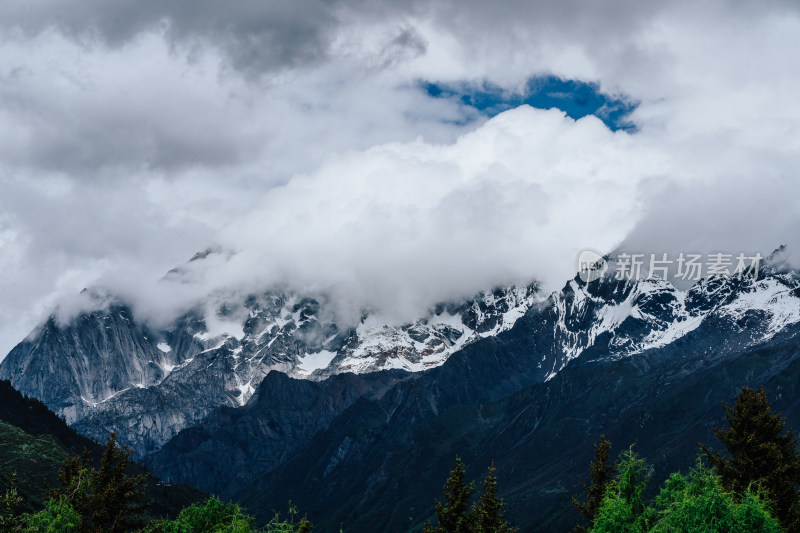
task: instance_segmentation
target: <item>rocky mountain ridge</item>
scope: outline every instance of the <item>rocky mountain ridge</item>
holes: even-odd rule
[[[441,365],[450,355],[474,341],[506,330],[541,298],[534,283],[530,286],[497,288],[460,303],[441,304],[414,322],[397,326],[388,324],[375,314],[366,313],[355,327],[340,327],[326,299],[271,291],[204,309],[196,309],[180,317],[169,329],[157,330],[137,321],[130,307],[117,301],[100,310],[84,313],[62,325],[54,316],[11,351],[0,365],[0,377],[11,380],[18,389],[41,400],[86,435],[99,438],[113,430],[140,455],[153,451],[182,429],[199,423],[214,407],[245,405],[265,375],[274,369],[302,379],[320,380],[344,372],[367,373],[391,368],[419,371]]]
[[[418,375],[402,372],[365,374],[358,391],[347,401],[324,402],[327,408],[313,417],[315,424],[304,422],[307,412],[301,416],[271,399],[275,391],[301,387],[272,373],[253,399],[244,409],[214,411],[194,429],[184,431],[146,459],[154,471],[207,489],[230,490],[260,469],[267,473],[319,433],[336,425],[331,420],[360,402],[378,403],[390,418],[403,410],[416,410],[410,421],[440,416],[455,405],[498,400],[540,383],[549,382],[568,366],[637,359],[647,354],[673,353],[679,358],[693,356],[686,364],[699,365],[769,343],[773,337],[797,329],[800,319],[800,286],[792,274],[774,274],[760,280],[721,278],[705,280],[683,293],[661,279],[633,282],[610,279],[587,284],[575,278],[559,292],[533,307],[508,330],[469,344],[440,366]],[[269,451],[272,441],[292,445],[281,449],[280,459]],[[225,430],[231,427],[246,428],[250,438],[241,438]],[[288,424],[292,429],[277,436],[273,428]],[[295,394],[323,394],[313,389]],[[410,396],[406,390],[409,386],[417,392]]]

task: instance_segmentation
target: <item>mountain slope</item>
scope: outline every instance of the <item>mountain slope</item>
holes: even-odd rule
[[[164,478],[180,480],[226,498],[252,478],[254,472],[270,471],[295,454],[312,437],[329,426],[332,420],[361,397],[379,394],[405,374],[391,371],[375,374],[369,379],[352,374],[341,374],[319,383],[307,380],[296,380],[278,372],[272,372],[263,380],[251,401],[243,408],[222,407],[197,427],[185,429],[169,442],[169,450],[161,449],[145,459],[158,468],[159,475]]]
[[[99,463],[103,447],[97,443],[79,435],[76,431],[69,427],[40,401],[23,396],[6,381],[0,381],[0,490],[5,491],[13,474],[17,473],[17,488],[23,499],[21,511],[34,511],[42,506],[45,494],[45,481],[52,486],[58,486],[58,471],[63,465],[66,457],[80,454],[84,448],[89,451],[95,463]],[[149,515],[155,517],[175,515],[184,506],[199,500],[205,496],[202,492],[184,485],[163,485],[159,480],[147,474],[145,498],[150,502]],[[133,464],[129,472],[135,475],[145,471],[140,466]]]
[[[763,350],[778,350],[766,369],[776,372],[794,359],[800,307],[796,280],[790,274],[775,274],[758,281],[723,278],[704,280],[684,293],[658,279],[635,283],[610,280],[588,285],[574,279],[558,294],[532,308],[506,332],[471,343],[440,366],[420,374],[366,374],[361,379],[376,385],[359,385],[364,392],[351,391],[351,404],[330,420],[331,411],[320,411],[320,432],[309,431],[280,453],[248,462],[256,443],[225,428],[258,427],[267,416],[274,425],[287,421],[279,408],[264,409],[257,401],[235,411],[213,412],[197,429],[184,432],[146,459],[152,470],[205,486],[220,485],[227,493],[248,480],[261,480],[240,490],[236,496],[253,509],[279,495],[272,487],[289,488],[293,501],[302,502],[331,528],[340,521],[354,522],[355,531],[399,531],[428,517],[430,504],[456,453],[485,465],[494,457],[501,467],[539,480],[534,485],[512,474],[509,483],[521,486],[514,497],[524,499],[540,491],[544,496],[539,511],[519,515],[526,520],[544,520],[544,508],[564,506],[564,499],[588,461],[560,463],[567,476],[550,469],[548,464],[564,460],[553,456],[572,446],[574,456],[586,455],[601,430],[635,440],[642,431],[634,426],[651,413],[656,425],[645,437],[665,434],[673,440],[702,419],[698,411],[690,409],[689,421],[670,416],[685,411],[685,407],[662,407],[654,397],[676,402],[719,372],[730,372],[744,361],[734,380],[719,379],[714,394],[701,400],[705,415],[759,369],[748,355]],[[263,383],[258,395],[276,384],[289,391],[301,385],[292,379],[275,377]],[[619,422],[629,407],[640,408],[633,422]],[[516,462],[503,459],[516,449],[522,450]],[[246,458],[237,465],[228,459],[231,455]],[[214,471],[217,462],[226,466]]]
[[[699,452],[698,441],[716,445],[711,426],[722,421],[721,401],[731,401],[741,385],[766,386],[775,406],[784,411],[793,427],[800,427],[800,332],[795,329],[754,348],[721,356],[679,350],[653,350],[637,358],[589,362],[575,361],[553,378],[496,401],[459,403],[433,416],[420,400],[428,395],[421,383],[404,382],[396,393],[378,400],[362,398],[284,464],[242,488],[234,497],[253,510],[280,494],[305,508],[326,531],[343,523],[352,531],[405,531],[419,526],[432,515],[432,505],[457,454],[466,462],[470,476],[481,476],[490,462],[495,462],[502,495],[508,499],[510,516],[525,531],[567,531],[577,518],[570,506],[571,495],[579,493],[578,478],[586,476],[593,442],[604,432],[615,444],[615,454],[636,441],[638,451],[654,464],[655,483],[673,471],[690,467]]]
[[[255,512],[266,511],[265,502],[292,498],[328,529],[344,519],[358,531],[402,531],[419,525],[430,513],[432,499],[457,452],[482,469],[493,457],[506,478],[509,498],[527,509],[513,512],[527,523],[567,520],[547,509],[566,509],[565,500],[599,431],[644,442],[657,436],[673,448],[645,448],[679,463],[686,458],[678,435],[709,432],[698,425],[717,399],[731,396],[740,383],[766,383],[794,361],[800,316],[800,283],[795,273],[764,269],[759,279],[720,277],[704,279],[683,292],[662,279],[630,281],[605,278],[586,284],[577,277],[546,299],[537,294],[535,286],[499,288],[462,303],[442,304],[409,325],[391,326],[369,312],[353,328],[337,325],[328,300],[273,291],[221,303],[217,298],[179,318],[169,329],[157,329],[136,321],[132,311],[119,302],[63,325],[52,319],[12,351],[0,371],[57,407],[81,433],[100,438],[113,429],[157,475],[242,500]],[[681,405],[683,397],[696,398],[700,407]]]

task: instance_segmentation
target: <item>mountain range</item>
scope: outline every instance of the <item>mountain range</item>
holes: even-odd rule
[[[611,276],[587,283],[576,277],[552,294],[543,294],[536,284],[490,289],[463,301],[442,303],[408,324],[390,324],[378,312],[365,312],[356,325],[340,325],[329,297],[275,289],[189,310],[167,328],[155,328],[137,318],[134,309],[119,299],[63,323],[53,316],[31,333],[0,364],[0,375],[25,394],[41,399],[80,433],[99,440],[113,430],[155,474],[239,501],[263,519],[289,499],[308,513],[324,532],[344,524],[348,531],[404,531],[418,529],[432,515],[432,503],[457,454],[476,478],[493,460],[511,518],[525,531],[566,531],[575,519],[569,501],[590,460],[591,444],[604,432],[621,450],[634,442],[652,463],[657,477],[693,464],[699,440],[713,445],[712,423],[723,416],[718,402],[731,399],[741,385],[763,385],[792,423],[800,422],[796,390],[800,369],[800,277],[791,270],[767,267],[746,276],[704,278],[683,291],[663,279],[619,280]]]

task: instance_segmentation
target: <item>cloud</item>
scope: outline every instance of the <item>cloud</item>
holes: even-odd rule
[[[345,56],[310,73],[261,83],[226,74],[223,57],[213,49],[190,62],[170,49],[163,31],[144,32],[121,49],[82,46],[56,32],[45,32],[33,40],[9,35],[0,49],[0,118],[0,155],[5,164],[45,173],[63,173],[77,179],[127,177],[149,171],[173,177],[191,169],[213,169],[234,174],[249,165],[257,165],[258,179],[276,183],[307,167],[285,157],[286,149],[304,152],[304,162],[312,165],[332,150],[360,147],[401,138],[414,138],[423,127],[428,135],[443,140],[454,136],[442,120],[457,121],[463,113],[453,105],[435,105],[412,87],[399,87],[397,78],[383,75],[368,63],[395,64],[418,54],[425,46],[410,29],[396,26],[384,35],[373,54],[354,58]],[[404,56],[407,42],[414,52]],[[360,108],[356,116],[349,116],[353,108]]]
[[[208,0],[148,1],[133,1],[109,3],[98,0],[86,0],[75,2],[56,0],[46,1],[33,6],[27,3],[10,1],[0,9],[5,26],[17,28],[29,34],[35,34],[53,28],[84,42],[98,41],[109,46],[123,47],[140,35],[160,27],[170,42],[187,46],[211,43],[222,49],[234,67],[246,71],[281,68],[320,61],[326,54],[332,31],[336,27],[335,4],[314,0],[299,2],[268,2],[246,1],[225,5]]]
[[[451,144],[441,145],[420,141],[380,145],[363,152],[349,152],[331,159],[316,171],[269,191],[256,209],[221,232],[219,240],[238,251],[226,266],[259,285],[273,280],[338,294],[338,299],[394,313],[406,319],[438,301],[466,296],[465,291],[511,282],[530,282],[534,277],[553,290],[575,264],[576,245],[610,247],[620,242],[638,217],[637,184],[647,172],[653,156],[630,135],[610,132],[596,116],[574,121],[557,110],[542,111],[523,106],[497,116]],[[214,281],[225,276],[214,272]]]
[[[464,296],[495,283],[536,278],[553,288],[572,274],[579,249],[696,250],[769,251],[786,242],[796,264],[800,154],[800,55],[800,21],[794,2],[767,2],[751,7],[726,3],[545,2],[291,2],[69,2],[52,0],[40,3],[4,2],[0,8],[0,241],[0,353],[4,353],[58,302],[88,286],[105,286],[134,300],[144,314],[161,320],[211,291],[246,292],[276,282],[335,293],[345,308],[382,307],[402,318],[440,298]],[[418,87],[421,79],[448,86],[486,85],[521,94],[531,76],[555,76],[595,84],[608,98],[640,102],[631,116],[636,133],[611,132],[595,117],[573,121],[557,112],[518,107],[492,118],[451,98],[433,98]],[[231,253],[191,265],[193,283],[165,285],[159,281],[166,271],[212,244]]]
[[[289,180],[294,174],[315,169],[332,153],[349,149],[365,149],[376,143],[417,138],[422,128],[429,139],[447,142],[459,134],[465,111],[452,104],[441,105],[380,71],[382,63],[402,61],[393,42],[413,39],[405,27],[392,27],[368,53],[355,59],[344,57],[303,76],[293,76],[266,84],[227,74],[222,57],[212,49],[190,62],[172,51],[162,32],[143,33],[122,47],[84,46],[58,32],[46,31],[33,37],[5,34],[0,49],[0,219],[0,288],[5,296],[0,311],[0,353],[5,353],[58,303],[87,287],[106,282],[122,290],[145,294],[165,272],[215,241],[218,230],[253,208],[268,189]],[[199,297],[197,293],[175,295],[179,306]]]

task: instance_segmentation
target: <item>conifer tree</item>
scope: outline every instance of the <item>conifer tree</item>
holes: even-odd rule
[[[504,518],[504,509],[505,504],[503,500],[497,496],[497,482],[494,463],[492,463],[485,478],[481,484],[483,491],[479,498],[478,502],[473,506],[474,527],[473,531],[476,533],[516,533],[518,530],[512,527]]]
[[[800,508],[798,486],[800,482],[800,454],[798,450],[798,440],[792,430],[785,430],[786,422],[780,414],[772,411],[764,390],[743,387],[732,406],[723,404],[728,424],[727,428],[715,428],[714,433],[724,444],[730,456],[725,456],[701,444],[702,449],[721,477],[724,488],[739,496],[743,495],[751,485],[763,489],[771,500],[775,515],[787,531],[800,531]]]
[[[632,446],[620,455],[618,473],[614,480],[609,483],[600,505],[596,512],[594,523],[591,529],[592,533],[620,532],[633,533],[643,533],[649,531],[654,518],[652,510],[648,505],[644,495],[651,476],[651,470],[648,464],[634,452]]]
[[[68,502],[82,518],[85,527],[92,531],[103,533],[113,533],[130,531],[142,525],[141,518],[144,506],[141,502],[144,495],[144,475],[130,476],[126,472],[132,452],[127,446],[117,447],[116,436],[113,432],[109,437],[104,448],[99,469],[90,468],[91,463],[88,452],[84,450],[80,457],[68,457],[59,473],[60,488],[50,491],[50,499],[56,501],[63,499]]]
[[[573,496],[572,504],[589,524],[588,526],[580,524],[576,525],[573,530],[574,533],[586,533],[591,529],[605,493],[616,472],[616,465],[608,462],[611,452],[611,442],[606,439],[605,435],[601,435],[599,441],[594,444],[594,456],[589,469],[589,485],[581,479],[581,484],[586,493],[586,499],[582,502]]]
[[[10,533],[18,530],[17,526],[18,518],[16,511],[22,500],[17,492],[16,485],[16,472],[12,476],[9,488],[5,492],[0,503],[0,533]]]
[[[425,533],[471,533],[473,522],[473,517],[470,506],[470,501],[474,491],[474,483],[466,484],[465,479],[465,469],[462,460],[457,456],[455,468],[451,472],[443,488],[445,503],[437,501],[435,506],[438,525],[434,527],[427,523],[424,529]]]

